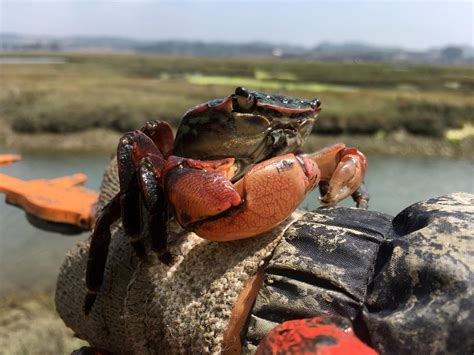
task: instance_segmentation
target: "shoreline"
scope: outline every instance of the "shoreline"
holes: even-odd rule
[[[440,158],[473,160],[474,136],[455,141],[449,141],[445,139],[411,135],[402,131],[390,134],[329,136],[325,135],[311,135],[304,144],[303,150],[310,152],[335,143],[342,142],[349,146],[354,146],[367,155],[383,155],[407,157],[436,157]],[[113,130],[103,129],[95,129],[69,133],[45,133],[27,134],[14,132],[10,127],[0,127],[0,149],[5,152],[16,151],[31,151],[71,153],[102,154],[114,154],[118,141],[122,134]]]

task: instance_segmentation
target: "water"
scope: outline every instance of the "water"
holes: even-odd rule
[[[421,158],[414,159],[374,156],[369,156],[369,169],[366,181],[371,194],[370,209],[377,210],[394,215],[406,207],[418,201],[456,191],[463,191],[474,193],[474,166],[472,162]],[[88,238],[87,233],[76,236],[65,236],[41,231],[31,226],[26,220],[22,211],[15,207],[7,205],[0,202],[0,294],[20,290],[28,290],[54,287],[57,273],[66,251],[79,241]],[[2,173],[27,179],[42,178],[49,178],[81,172],[86,173],[89,178],[85,186],[98,190],[104,169],[110,157],[102,155],[82,155],[30,153],[23,155],[23,160],[8,167],[1,168]],[[317,193],[312,193],[302,205],[311,208],[317,207]],[[354,202],[348,201],[342,204],[350,207]]]
[[[23,211],[16,207],[4,204],[2,195],[0,203],[0,295],[17,290],[40,290],[54,287],[57,273],[63,259],[65,252],[78,242],[88,237],[87,233],[74,236],[67,236],[43,231],[35,228],[27,222]],[[88,180],[84,186],[98,191],[104,168],[109,160],[108,156],[57,154],[29,154],[22,154],[23,160],[7,167],[0,168],[0,172],[25,179],[50,178],[81,172],[88,174]]]

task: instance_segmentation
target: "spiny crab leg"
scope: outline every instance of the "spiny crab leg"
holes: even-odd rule
[[[367,208],[368,206],[369,195],[364,185],[364,180],[367,169],[367,161],[363,153],[354,148],[347,148],[344,144],[340,143],[322,149],[314,153],[306,155],[307,158],[311,159],[317,163],[321,172],[321,181],[319,186],[322,196],[319,200],[326,205],[335,205],[340,201],[351,195],[358,207]]]
[[[287,154],[264,161],[254,166],[242,179],[232,184],[228,178],[232,173],[225,173],[225,167],[231,167],[232,159],[224,159],[215,170],[209,169],[205,171],[193,167],[194,161],[186,160],[180,169],[172,169],[166,179],[166,192],[170,203],[175,209],[175,216],[183,227],[193,231],[201,237],[210,240],[226,241],[247,238],[266,232],[285,220],[298,206],[319,181],[320,173],[316,164],[306,157]]]

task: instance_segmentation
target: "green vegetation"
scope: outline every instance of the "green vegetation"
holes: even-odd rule
[[[301,91],[309,93],[332,92],[355,92],[357,89],[350,87],[331,84],[323,84],[311,83],[297,82],[281,81],[268,79],[264,80],[260,78],[259,72],[255,72],[255,78],[253,78],[226,76],[207,76],[194,74],[192,75],[186,75],[185,78],[189,83],[199,85],[222,85],[243,86],[252,88],[257,87],[263,90],[284,90],[288,92]]]
[[[1,64],[0,107],[0,122],[18,132],[74,132],[92,128],[108,128],[121,132],[139,127],[147,120],[159,118],[168,120],[176,126],[181,116],[189,107],[213,98],[227,96],[237,84],[271,92],[276,91],[294,96],[309,98],[317,96],[322,100],[323,113],[314,131],[323,134],[371,134],[396,131],[401,128],[413,134],[438,137],[443,136],[450,129],[461,129],[465,124],[474,124],[474,70],[470,68],[429,66],[406,66],[383,64],[343,64],[263,59],[220,59],[122,55],[46,54],[65,58],[65,64]],[[22,54],[35,56],[39,54]]]

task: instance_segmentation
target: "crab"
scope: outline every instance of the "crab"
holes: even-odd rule
[[[367,208],[369,196],[363,184],[368,162],[361,152],[339,143],[308,155],[299,149],[310,132],[321,109],[320,99],[309,101],[276,94],[271,95],[238,87],[232,95],[193,107],[184,114],[174,140],[171,125],[164,121],[149,122],[141,129],[127,133],[119,141],[117,152],[120,192],[105,206],[97,219],[91,239],[86,275],[87,293],[84,305],[84,313],[89,315],[103,280],[109,244],[111,239],[110,225],[120,218],[125,232],[137,256],[145,262],[147,255],[143,240],[147,235],[150,239],[151,248],[162,262],[172,264],[176,258],[167,249],[167,221],[173,217],[186,230],[194,232],[200,237],[215,241],[226,241],[254,237],[270,230],[289,217],[311,190],[318,186],[322,196],[319,200],[325,205],[334,205],[351,194],[358,207]]]

